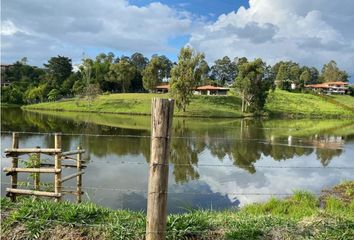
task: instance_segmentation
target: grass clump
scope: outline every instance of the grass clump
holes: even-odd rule
[[[302,191],[297,191],[290,197],[283,199],[273,198],[266,202],[249,205],[240,209],[232,209],[221,211],[192,210],[183,214],[172,214],[168,216],[166,238],[170,240],[185,239],[234,239],[238,240],[253,239],[339,239],[354,239],[354,198],[351,187],[354,181],[344,183],[324,192],[320,199],[310,193]],[[145,239],[145,213],[125,210],[113,210],[101,207],[91,203],[74,204],[67,202],[56,203],[50,200],[33,199],[26,197],[19,197],[17,203],[13,203],[7,198],[1,198],[1,239],[58,239],[62,240],[75,239]]]

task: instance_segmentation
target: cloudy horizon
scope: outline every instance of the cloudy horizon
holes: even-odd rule
[[[353,9],[354,1],[344,0],[339,3],[328,0],[314,0],[310,2],[303,0],[252,0],[208,1],[194,0],[186,2],[171,0],[154,1],[144,0],[97,0],[93,1],[85,0],[71,1],[67,0],[57,1],[37,0],[27,1],[13,0],[2,2],[1,33],[1,63],[10,63],[27,56],[29,64],[40,66],[53,56],[62,55],[72,58],[73,63],[79,63],[84,54],[93,57],[102,52],[113,52],[116,56],[129,55],[135,52],[140,52],[150,58],[152,54],[163,54],[176,61],[179,49],[187,44],[204,53],[209,63],[226,55],[231,58],[244,56],[251,59],[260,57],[270,64],[283,60],[290,60],[321,69],[322,65],[333,59],[353,77],[354,73],[354,30],[351,25],[354,21]]]

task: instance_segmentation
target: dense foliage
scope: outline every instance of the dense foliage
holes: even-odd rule
[[[303,66],[291,61],[282,61],[270,66],[260,59],[253,62],[244,57],[232,59],[226,56],[216,60],[211,67],[205,60],[203,53],[191,53],[195,51],[190,48],[182,48],[178,63],[174,63],[165,56],[153,55],[150,60],[140,53],[135,53],[129,57],[125,56],[117,57],[112,53],[101,53],[93,59],[84,58],[78,66],[73,66],[71,58],[61,56],[52,57],[41,67],[29,66],[26,57],[1,71],[2,82],[10,82],[10,86],[3,86],[1,90],[1,103],[26,104],[50,101],[77,96],[93,99],[97,94],[108,92],[112,93],[127,92],[152,92],[157,85],[171,83],[173,95],[179,98],[178,103],[180,108],[185,110],[192,92],[192,88],[198,85],[205,85],[209,84],[221,86],[235,86],[245,102],[244,110],[254,112],[262,109],[269,88],[274,85],[283,90],[302,92],[305,85],[330,81],[348,81],[348,73],[338,68],[337,64],[333,60],[323,66],[321,72],[314,67]],[[254,73],[244,73],[246,65],[262,61],[262,70],[253,77],[248,77]],[[252,97],[254,105],[241,90],[241,85],[247,88],[247,80],[249,91],[254,91]],[[189,56],[181,56],[189,51]],[[290,85],[296,85],[295,89]],[[347,92],[353,94],[352,90]]]

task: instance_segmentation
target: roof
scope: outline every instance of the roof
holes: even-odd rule
[[[171,87],[167,84],[163,84],[165,85],[159,85],[154,88],[156,89],[168,89]]]
[[[207,85],[203,86],[197,87],[197,90],[229,90],[229,88],[221,87],[214,86],[210,85]]]
[[[305,85],[305,87],[318,88],[328,88],[332,87],[329,85],[340,85],[345,86],[350,84],[346,82],[342,82],[338,81],[339,82],[328,82],[319,84],[315,84]]]

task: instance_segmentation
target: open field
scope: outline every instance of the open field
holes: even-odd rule
[[[334,102],[330,102],[320,96],[311,94],[297,93],[292,93],[285,91],[275,90],[277,91],[272,92],[269,94],[265,108],[266,111],[273,115],[300,117],[337,117],[354,116],[354,111],[344,108],[340,106]],[[349,100],[346,98],[354,98],[349,96],[336,96],[334,100],[339,101],[347,102]]]
[[[42,103],[26,106],[27,109],[35,109],[63,111],[95,112],[106,113],[136,114],[149,115],[151,110],[151,99],[154,97],[168,98],[170,96],[163,94],[126,93],[128,94],[118,94],[102,95],[93,101],[91,105],[85,100],[80,100],[72,99],[63,101]],[[240,99],[233,96],[230,97],[226,96],[215,97],[201,96],[194,96],[186,112],[180,112],[175,109],[175,116],[182,116],[205,117],[241,117],[242,115],[240,108]]]
[[[168,98],[168,94],[127,93],[129,94],[118,94],[102,95],[97,98],[90,104],[85,100],[71,99],[54,102],[49,102],[23,106],[26,109],[86,112],[108,113],[131,114],[150,115],[150,110],[151,98],[156,97],[163,97]],[[322,97],[310,94],[294,93],[278,90],[270,94],[265,109],[266,113],[275,116],[300,117],[332,117],[334,118],[354,116],[354,112],[349,109],[328,101]],[[236,96],[194,96],[186,112],[181,112],[175,109],[175,116],[186,117],[193,117],[230,118],[253,116],[250,114],[244,114],[240,111],[241,107],[241,100]],[[349,96],[335,96],[335,101],[348,104],[352,103],[354,98]]]
[[[318,198],[310,193],[301,191],[295,192],[293,196],[283,200],[274,198],[264,203],[253,204],[240,209],[232,209],[218,212],[212,211],[190,210],[190,213],[169,215],[167,226],[167,239],[313,239],[354,239],[354,181],[335,186],[333,189],[326,191]],[[112,210],[100,207],[90,203],[74,204],[67,202],[56,203],[48,200],[33,200],[29,198],[23,198],[17,203],[13,203],[2,197],[1,202],[1,235],[2,239],[20,239],[24,238],[55,239],[142,239],[145,232],[145,214],[141,212],[136,212],[125,210]]]

